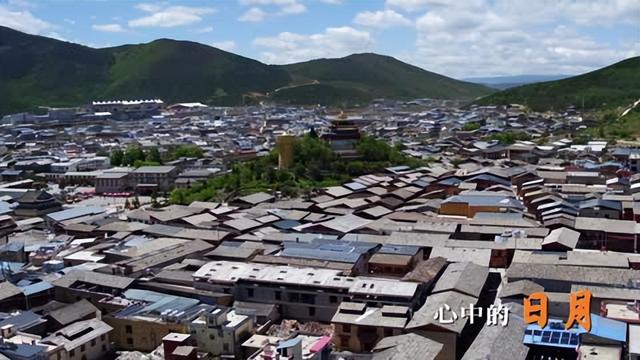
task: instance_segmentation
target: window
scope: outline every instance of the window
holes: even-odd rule
[[[84,343],[83,345],[82,343],[81,348],[81,352],[84,352],[86,348]]]
[[[337,303],[338,301],[337,296],[330,296],[329,299],[330,303]]]
[[[96,345],[96,339],[92,339],[91,341],[91,345],[92,347]]]
[[[248,288],[247,291],[247,296],[249,297],[253,297],[254,295],[254,289],[252,288]]]
[[[133,338],[127,338],[126,342],[127,342],[128,345],[133,345]]]
[[[102,351],[106,352],[107,350],[107,346],[103,344],[102,347]]]
[[[210,340],[214,340],[215,338],[216,337],[212,334],[209,335]]]
[[[351,325],[349,324],[343,324],[342,327],[342,331],[345,333],[350,333],[351,329]]]
[[[223,350],[225,353],[229,353],[229,345],[228,343],[224,343],[223,346]]]
[[[69,354],[70,357],[74,357],[75,355],[75,349],[74,349],[70,351]]]
[[[132,332],[132,326],[130,325],[126,325],[125,330],[126,333],[131,334]]]
[[[100,340],[103,341],[105,340],[105,334],[103,334],[100,336]]]
[[[316,311],[315,307],[310,307],[308,308],[309,316],[315,316],[316,312]]]
[[[315,295],[311,294],[302,294],[301,297],[301,302],[308,304],[314,304],[315,302]]]
[[[349,336],[341,336],[340,339],[341,346],[346,347],[350,346],[349,345]]]
[[[393,329],[389,328],[384,328],[384,337],[388,337],[393,336]]]
[[[275,300],[281,300],[281,291],[275,291]]]

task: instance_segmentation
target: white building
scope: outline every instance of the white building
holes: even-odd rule
[[[79,321],[61,329],[40,341],[46,345],[61,346],[65,347],[61,354],[61,360],[97,360],[105,358],[110,351],[110,345],[109,334],[112,330],[112,327],[100,320],[96,319],[89,319],[91,320]]]
[[[191,334],[198,344],[199,349],[206,351],[215,356],[239,354],[242,343],[252,335],[253,331],[253,323],[252,319],[244,315],[236,314],[234,310],[229,311],[221,308],[216,308],[210,312],[206,312],[202,314],[196,319],[191,322],[189,326]]]

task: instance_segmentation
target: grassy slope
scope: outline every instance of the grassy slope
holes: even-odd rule
[[[166,101],[207,101],[216,103],[239,104],[245,92],[265,92],[287,84],[291,81],[289,74],[279,67],[271,66],[198,43],[162,39],[146,44],[97,49],[38,36],[29,35],[0,26],[0,114],[34,109],[37,105],[58,106],[80,105],[95,99],[160,97]]]
[[[276,87],[288,84],[291,80],[288,73],[277,67],[268,65],[201,44],[192,42],[163,39],[140,45],[129,45],[105,50],[112,52],[116,62],[110,70],[110,82],[103,94],[107,97],[120,96],[125,97],[152,96],[173,101],[199,100],[217,103],[240,98],[242,94],[252,91],[265,93]]]
[[[429,97],[436,98],[471,99],[493,92],[485,86],[456,80],[406,64],[391,57],[374,54],[356,54],[338,59],[321,59],[287,65],[283,67],[289,71],[294,79],[303,80],[316,80],[321,84],[302,87],[287,89],[287,96],[304,99],[306,94],[325,93],[332,90],[342,93],[347,93],[358,100],[368,99],[380,97],[405,98]],[[310,90],[309,87],[316,87],[318,90]],[[314,103],[312,99],[308,99],[308,103]],[[277,94],[282,98],[284,94]]]
[[[284,66],[272,66],[198,43],[163,39],[144,44],[98,49],[19,32],[5,27],[0,28],[0,114],[32,110],[40,105],[53,106],[70,106],[83,104],[92,100],[122,98],[161,98],[167,102],[186,101],[202,101],[219,104],[239,104],[246,93],[272,93],[272,100],[297,104],[361,104],[375,97],[401,98],[432,97],[437,98],[471,99],[492,91],[484,86],[458,81],[408,65],[390,57],[371,54],[358,54],[339,59],[325,59]],[[303,86],[282,88],[290,84],[307,84]],[[308,84],[317,79],[318,84]]]
[[[618,109],[612,109],[599,112],[595,114],[598,121],[596,124],[580,132],[589,139],[625,140],[632,140],[640,138],[640,108],[636,108],[624,116],[618,119],[619,113]]]
[[[0,27],[0,100],[0,114],[15,111],[31,109],[39,105],[49,105],[54,106],[74,104],[87,101],[86,94],[93,94],[106,79],[106,72],[113,60],[102,51],[83,46],[26,34],[6,28]]]
[[[640,57],[633,57],[592,72],[565,79],[521,86],[492,94],[478,101],[479,104],[505,104],[514,103],[525,104],[534,110],[562,110],[571,104],[582,108],[583,100],[585,109],[595,109],[614,108],[620,106],[625,106],[640,98]]]

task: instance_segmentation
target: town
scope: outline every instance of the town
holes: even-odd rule
[[[473,105],[451,100],[419,99],[408,101],[377,99],[360,108],[259,104],[220,108],[196,102],[169,104],[160,99],[96,101],[76,107],[43,108],[37,114],[26,112],[3,116],[0,126],[0,236],[0,358],[27,360],[56,359],[249,359],[262,360],[467,359],[640,359],[640,150],[633,142],[609,140],[592,131],[595,120],[576,105],[559,112],[534,112],[521,105]],[[587,289],[591,330],[564,324],[575,313],[571,295]],[[544,293],[546,326],[524,322],[529,295]]]

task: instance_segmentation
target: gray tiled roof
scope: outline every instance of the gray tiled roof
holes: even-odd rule
[[[443,347],[444,346],[440,343],[419,335],[410,333],[406,334],[382,338],[375,347],[372,360],[432,360],[437,358]]]
[[[415,329],[424,327],[429,325],[433,325],[458,334],[462,333],[468,319],[460,318],[460,308],[469,308],[470,304],[476,304],[478,299],[474,297],[453,291],[447,291],[428,296],[426,302],[419,310],[415,312],[413,317],[407,325],[406,329]],[[443,323],[433,317],[438,313],[439,309],[447,304],[450,309],[458,314],[458,319],[451,324]],[[448,318],[452,315],[446,311],[444,315]]]
[[[505,360],[526,359],[528,352],[528,347],[523,344],[522,339],[526,326],[522,318],[523,310],[522,306],[518,304],[508,304],[509,310],[509,321],[506,327],[500,326],[491,326],[485,325],[462,358],[462,360]]]
[[[463,262],[450,264],[436,283],[432,292],[436,293],[450,290],[454,290],[464,294],[470,295],[475,297],[479,297],[482,290],[487,279],[489,271],[487,267],[482,266],[469,262]]]

